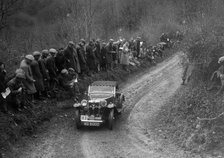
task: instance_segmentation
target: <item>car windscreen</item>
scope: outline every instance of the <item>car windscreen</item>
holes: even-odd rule
[[[114,94],[114,87],[110,86],[90,86],[89,89],[89,94]]]
[[[95,94],[90,94],[90,96],[89,94],[90,100],[99,99],[101,100],[102,98],[104,100],[110,98],[114,96],[113,94],[107,94],[103,93],[99,94],[93,93]]]

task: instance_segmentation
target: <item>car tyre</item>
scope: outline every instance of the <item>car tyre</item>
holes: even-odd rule
[[[76,128],[79,129],[81,128],[81,124],[80,115],[80,111],[78,110],[75,111],[75,116]]]
[[[110,110],[110,112],[108,118],[108,128],[111,130],[113,130],[114,116],[114,109]]]

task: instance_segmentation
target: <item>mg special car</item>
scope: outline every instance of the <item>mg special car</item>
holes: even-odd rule
[[[85,126],[99,126],[103,124],[106,124],[111,131],[113,128],[113,123],[116,116],[121,113],[123,105],[125,98],[121,93],[117,92],[118,90],[118,86],[116,82],[112,81],[96,81],[89,85],[87,94],[84,98],[80,103],[78,102],[74,104],[75,110],[75,117],[76,125],[77,129],[80,129],[80,127]]]

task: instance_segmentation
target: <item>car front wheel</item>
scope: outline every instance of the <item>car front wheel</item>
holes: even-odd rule
[[[114,116],[114,109],[112,109],[109,114],[108,119],[108,128],[111,130],[113,130],[113,126]]]
[[[79,129],[81,128],[81,122],[80,117],[80,113],[78,109],[76,109],[75,114],[75,116],[76,128]]]

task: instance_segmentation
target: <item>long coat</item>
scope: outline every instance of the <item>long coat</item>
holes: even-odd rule
[[[46,67],[46,63],[45,59],[39,59],[38,61],[40,69],[42,75],[44,80],[46,79],[49,80],[49,75],[48,71]]]
[[[128,47],[124,46],[122,53],[121,51],[121,56],[120,63],[123,65],[129,65],[129,54]]]
[[[102,60],[101,62],[101,48],[100,44],[96,44],[96,49],[95,54],[98,64],[101,64]]]
[[[77,73],[80,73],[81,71],[79,60],[78,55],[76,49],[73,49],[73,53],[76,65],[76,69],[75,69]]]
[[[106,57],[107,51],[105,47],[102,47],[101,52],[101,67],[105,67],[107,63],[107,61]]]
[[[80,66],[81,70],[81,72],[86,71],[88,70],[87,63],[86,53],[84,47],[79,46],[78,48],[77,46],[77,52]]]
[[[96,57],[93,49],[93,46],[88,45],[86,48],[87,63],[88,66],[90,70],[95,70],[96,61]]]
[[[22,82],[17,80],[16,80],[15,76],[14,78],[10,80],[7,84],[7,85],[11,91],[10,95],[8,96],[7,97],[7,102],[14,104],[18,104],[21,100],[21,95],[18,95],[21,93],[17,90],[20,88],[24,88],[24,86]]]
[[[38,61],[34,60],[31,65],[31,71],[32,69],[33,78],[37,81],[34,83],[37,91],[44,91],[44,87],[43,78],[39,65]]]
[[[55,61],[54,57],[51,56],[47,58],[46,61],[46,67],[48,71],[50,79],[53,79],[57,77],[56,69],[57,71],[57,69],[55,65]]]
[[[26,80],[24,81],[24,85],[26,89],[28,94],[32,94],[36,93],[36,89],[33,81],[34,80],[33,77],[32,71],[30,66],[27,64],[25,59],[21,61],[20,66],[20,67],[25,73]]]
[[[136,43],[136,45],[137,57],[139,57],[140,51],[140,40],[137,40]]]
[[[67,47],[64,52],[64,55],[66,59],[66,66],[67,70],[69,68],[73,68],[76,72],[80,73],[80,67],[77,53],[75,49],[68,47]]]
[[[63,53],[64,52],[61,52],[57,53],[57,54],[55,58],[55,63],[58,70],[58,74],[59,73],[65,68],[66,68],[66,59]]]
[[[108,44],[106,47],[107,53],[106,54],[106,58],[107,64],[111,64],[113,61],[112,50],[113,52],[113,46]]]

